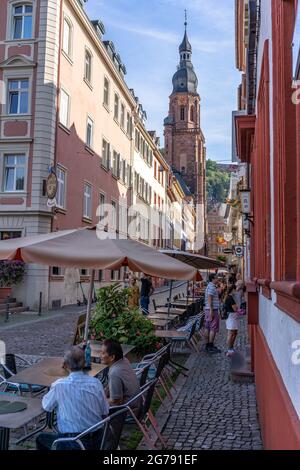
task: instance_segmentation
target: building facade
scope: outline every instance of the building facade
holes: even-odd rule
[[[158,248],[172,244],[169,238],[165,243],[161,225],[144,235],[146,228],[151,229],[150,221],[141,214],[128,214],[128,208],[137,203],[146,210],[157,207],[160,221],[170,203],[167,192],[171,169],[159,151],[159,141],[155,134],[146,130],[146,114],[134,93],[125,82],[126,69],[113,43],[102,39],[106,29],[101,21],[89,19],[80,0],[30,0],[26,1],[0,0],[0,79],[4,85],[4,98],[1,103],[0,130],[0,238],[19,237],[84,226],[88,227],[99,223],[107,231],[116,231],[126,237],[132,221],[142,229],[137,238]],[[43,307],[53,307],[75,302],[78,297],[78,281],[89,281],[89,271],[27,265],[25,281],[12,292],[25,306],[36,308],[42,291]],[[100,273],[96,277],[96,284],[122,278],[122,272]],[[51,173],[55,175],[57,186],[55,199],[48,200],[47,181]],[[173,225],[169,217],[168,225]]]
[[[237,24],[236,37],[238,56],[238,68],[243,71],[247,82],[242,99],[247,114],[236,117],[237,154],[240,160],[247,164],[246,189],[250,189],[252,212],[248,218],[250,231],[246,237],[247,256],[249,260],[247,287],[249,315],[249,330],[251,343],[252,365],[255,375],[258,406],[265,449],[300,449],[300,381],[299,348],[300,326],[300,183],[299,113],[299,83],[293,85],[293,79],[299,80],[299,7],[296,0],[249,1],[236,1]],[[248,10],[248,22],[243,21],[245,15],[242,10]]]

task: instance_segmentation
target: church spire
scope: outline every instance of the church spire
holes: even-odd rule
[[[190,43],[188,39],[187,32],[187,10],[185,10],[185,20],[184,25],[185,29],[184,36],[183,40],[179,47],[180,59],[182,60],[186,60],[186,59],[190,60],[190,57],[192,52],[192,48]]]

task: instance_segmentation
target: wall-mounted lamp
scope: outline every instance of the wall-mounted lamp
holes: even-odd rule
[[[254,225],[253,215],[249,215],[251,214],[251,191],[250,187],[245,189],[240,189],[241,197],[241,203],[242,209],[241,211],[244,216],[244,221],[243,219],[244,225],[244,229],[248,230],[250,229],[249,222],[253,224]],[[247,226],[248,223],[248,228]]]

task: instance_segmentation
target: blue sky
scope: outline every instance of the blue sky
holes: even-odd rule
[[[104,23],[106,31],[104,38],[112,40],[127,69],[126,81],[129,87],[134,89],[147,113],[147,130],[157,130],[163,146],[163,121],[168,113],[169,96],[172,91],[172,77],[179,62],[178,47],[182,40],[184,32],[184,9],[187,8],[188,22],[187,32],[193,49],[192,61],[199,80],[198,91],[201,97],[201,126],[206,138],[207,157],[216,160],[223,161],[231,159],[231,111],[236,108],[237,87],[240,81],[240,75],[235,68],[234,17],[234,0],[89,0],[84,6],[91,19],[100,19]]]

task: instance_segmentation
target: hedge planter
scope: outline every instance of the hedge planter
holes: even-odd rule
[[[6,299],[7,297],[11,298],[11,296],[12,288],[10,287],[0,287],[0,299]]]

